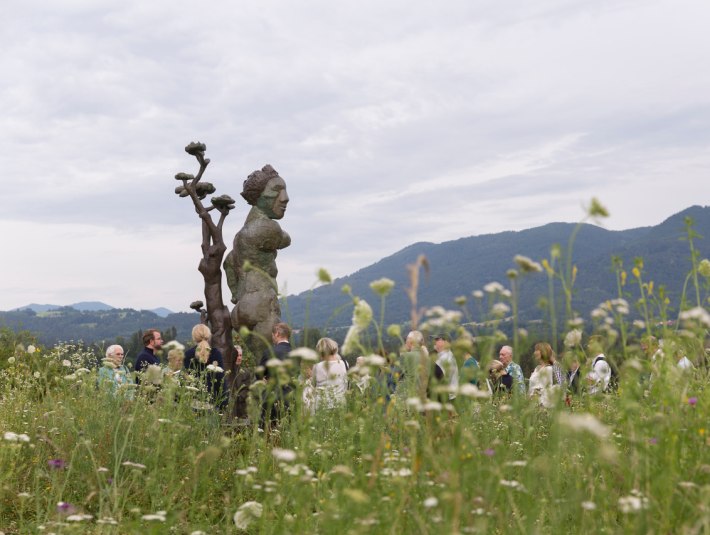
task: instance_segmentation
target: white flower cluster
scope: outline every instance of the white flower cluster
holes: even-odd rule
[[[620,497],[618,500],[618,505],[621,512],[626,514],[637,512],[649,508],[649,500],[639,491],[634,488],[628,496]]]

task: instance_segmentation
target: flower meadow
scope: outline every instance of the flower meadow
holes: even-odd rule
[[[313,358],[308,348],[297,348],[293,359],[280,364],[296,386],[290,412],[275,429],[259,430],[258,403],[250,404],[252,424],[236,425],[215,411],[204,409],[208,394],[193,385],[131,386],[117,391],[97,382],[96,356],[72,343],[51,348],[17,345],[0,365],[0,533],[210,534],[241,533],[710,533],[710,384],[705,347],[710,321],[705,261],[691,256],[690,297],[676,304],[674,322],[667,321],[672,309],[654,290],[637,261],[629,275],[619,268],[620,291],[585,319],[574,312],[573,270],[555,253],[540,263],[520,257],[506,284],[496,282],[472,293],[473,299],[486,306],[486,322],[472,322],[466,299],[457,300],[456,311],[439,307],[412,318],[423,332],[451,332],[453,352],[460,365],[468,352],[482,364],[475,377],[480,388],[462,379],[459,387],[431,399],[400,398],[385,385],[391,358],[383,343],[384,336],[401,337],[410,326],[382,326],[364,298],[354,296],[353,323],[344,344],[345,356],[366,355],[362,365],[351,367],[351,385],[344,405],[311,414],[302,404],[299,362]],[[547,334],[564,363],[572,354],[588,367],[586,340],[591,332],[602,337],[617,374],[614,390],[598,395],[558,393],[554,405],[543,408],[536,398],[515,394],[492,395],[485,387],[485,367],[502,344],[514,345],[516,360],[545,334],[531,334],[515,322],[516,296],[523,276],[546,276],[561,282],[559,319]],[[652,357],[643,351],[640,341],[651,333],[665,343]],[[371,287],[383,306],[393,284],[381,279]],[[695,365],[690,371],[677,366],[675,356],[680,350]],[[363,375],[371,376],[370,388],[354,386]]]

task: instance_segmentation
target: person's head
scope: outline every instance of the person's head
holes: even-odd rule
[[[195,343],[199,343],[203,341],[209,341],[211,338],[211,332],[208,326],[204,324],[198,324],[193,327],[192,332],[192,338]]]
[[[569,358],[565,358],[568,364],[568,367],[570,371],[574,372],[578,370],[580,366],[580,364],[579,360],[577,356],[573,354],[570,355]]]
[[[184,356],[184,352],[181,350],[176,348],[172,349],[168,352],[168,367],[173,371],[177,371],[181,369],[183,365]]]
[[[143,335],[142,339],[144,347],[155,350],[158,350],[162,348],[163,342],[161,332],[155,329],[148,329]]]
[[[489,376],[493,379],[497,379],[503,375],[507,375],[506,368],[504,363],[498,360],[492,360],[488,365],[488,370]]]
[[[199,361],[204,364],[208,363],[211,350],[211,347],[208,340],[202,340],[198,342],[198,343],[195,349],[195,354]]]
[[[272,330],[272,340],[274,343],[287,342],[289,341],[291,334],[291,330],[287,323],[280,322],[273,325]]]
[[[124,351],[121,345],[110,345],[106,350],[105,354],[107,359],[111,361],[114,365],[119,366],[121,365],[124,358]]]
[[[280,219],[284,216],[289,199],[286,189],[285,181],[278,174],[269,164],[261,169],[250,174],[243,184],[242,196],[250,205],[258,207],[261,210],[271,219]]]
[[[504,366],[508,366],[512,361],[513,354],[513,350],[511,346],[505,345],[500,349],[499,354],[499,360]]]
[[[409,332],[405,340],[405,345],[406,349],[410,351],[422,347],[424,344],[424,335],[419,331],[415,330]]]
[[[333,340],[329,338],[321,338],[316,344],[316,351],[320,356],[322,360],[326,358],[337,354],[338,350],[338,344]]]
[[[659,344],[657,338],[651,335],[647,335],[641,339],[640,344],[642,351],[648,356],[653,356],[659,348]]]
[[[546,365],[550,365],[554,362],[555,358],[555,354],[550,344],[546,342],[540,342],[534,345],[534,356],[536,360],[539,364]]]
[[[243,350],[241,346],[237,345],[235,347],[235,365],[240,367],[243,361]]]
[[[447,336],[443,334],[439,334],[434,337],[434,347],[438,354],[440,353],[448,348],[449,344]]]

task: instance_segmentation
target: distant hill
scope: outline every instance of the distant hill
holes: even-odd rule
[[[107,310],[87,311],[79,311],[72,307],[61,307],[57,309],[39,312],[29,309],[16,311],[0,312],[0,326],[6,326],[14,330],[27,330],[37,335],[39,342],[46,345],[52,345],[59,341],[78,340],[88,343],[111,343],[120,338],[128,340],[138,332],[151,328],[156,328],[166,333],[165,340],[176,339],[187,342],[191,337],[192,327],[200,321],[198,313],[174,313],[161,317],[151,311],[113,308]]]
[[[400,323],[409,319],[410,305],[404,289],[410,286],[406,269],[421,253],[427,257],[430,267],[429,277],[422,273],[418,297],[420,306],[442,305],[447,308],[457,309],[454,300],[459,296],[466,296],[471,303],[472,292],[495,280],[509,287],[506,271],[514,267],[513,256],[520,254],[537,261],[550,257],[550,247],[558,243],[562,248],[562,259],[576,223],[551,223],[534,229],[468,237],[437,244],[422,242],[411,245],[398,252],[352,274],[335,280],[333,284],[294,296],[289,296],[282,306],[284,317],[296,327],[304,326],[308,309],[308,325],[318,327],[328,326],[335,327],[349,324],[352,312],[351,299],[340,290],[344,284],[350,285],[354,294],[366,299],[378,315],[379,299],[368,286],[371,281],[384,277],[394,280],[396,285],[386,302],[386,323]],[[654,280],[655,286],[665,285],[673,307],[677,307],[683,284],[690,267],[690,251],[685,236],[684,218],[692,217],[695,231],[707,239],[697,238],[694,245],[702,258],[710,257],[710,207],[694,206],[670,217],[658,225],[621,231],[610,231],[587,223],[581,227],[573,247],[573,262],[578,268],[573,305],[578,312],[586,314],[605,300],[617,296],[616,283],[611,264],[612,257],[621,257],[625,269],[630,273],[635,257],[644,258],[644,281]],[[520,277],[520,316],[522,320],[542,319],[543,314],[538,307],[539,298],[548,296],[548,279],[544,273]],[[626,290],[637,296],[638,288],[627,285]],[[561,296],[559,285],[555,295]]]
[[[84,302],[78,302],[67,306],[79,311],[100,311],[111,310],[115,308],[102,302],[94,301],[86,301]],[[30,310],[38,313],[51,311],[63,308],[63,305],[39,304],[33,304],[35,303],[13,309],[11,311]]]
[[[174,313],[170,310],[164,307],[158,307],[160,308],[150,309],[150,311],[163,318],[167,318],[170,314]]]

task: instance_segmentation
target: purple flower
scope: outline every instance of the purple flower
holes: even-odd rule
[[[649,439],[648,442],[650,445],[656,445],[658,441],[659,440],[655,437],[653,437]]]
[[[692,397],[688,398],[688,404],[692,406],[694,406],[696,405],[698,400],[697,397]]]
[[[495,450],[491,448],[488,448],[483,451],[484,455],[491,457],[495,455]]]
[[[57,512],[68,515],[72,514],[76,512],[76,508],[71,504],[66,502],[58,502],[57,505]]]
[[[51,459],[47,461],[49,467],[53,469],[57,469],[58,470],[63,469],[66,467],[66,463],[64,460],[60,459]]]

